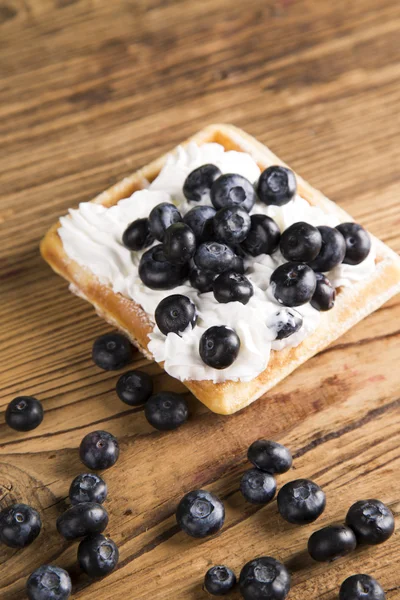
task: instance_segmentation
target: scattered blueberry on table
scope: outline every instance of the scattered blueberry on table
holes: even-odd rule
[[[72,589],[71,579],[67,571],[56,566],[50,565],[43,565],[34,571],[27,580],[26,590],[29,600],[67,600],[70,596]]]
[[[41,530],[42,525],[41,518],[37,510],[27,504],[17,503],[3,509],[0,513],[0,542],[12,548],[23,548],[31,544],[38,536]]]
[[[118,459],[119,455],[119,445],[117,439],[109,432],[99,430],[87,434],[82,440],[79,449],[80,458],[84,465],[93,470],[104,470],[114,465]]]
[[[390,538],[394,532],[395,524],[393,513],[385,504],[375,498],[368,500],[361,500],[352,505],[349,510],[346,517],[346,523],[354,532],[357,538],[358,543],[373,545],[380,544],[384,542]]]
[[[280,490],[277,497],[278,510],[283,519],[293,524],[302,525],[308,524],[316,520],[324,511],[326,504],[326,497],[324,492],[317,484],[310,480],[304,479],[299,479],[285,484]]]
[[[189,411],[187,402],[182,395],[171,392],[160,392],[149,398],[145,405],[145,416],[148,422],[156,429],[160,431],[167,431],[176,429],[186,422],[189,416]]]
[[[119,551],[117,546],[114,541],[100,534],[94,534],[83,539],[80,543],[78,549],[78,561],[81,568],[89,577],[94,578],[104,577],[114,570],[119,560]]]
[[[116,386],[116,391],[119,398],[121,400],[125,403],[131,406],[138,406],[145,403],[153,393],[153,378],[148,374],[139,370],[130,370],[121,375],[118,380]]]
[[[256,468],[252,468],[244,472],[240,482],[240,490],[244,498],[249,502],[255,504],[267,504],[274,498],[277,486],[275,478],[271,474]]]
[[[385,600],[386,598],[384,591],[379,582],[369,575],[363,574],[356,574],[347,578],[341,585],[339,595],[339,600]]]
[[[268,473],[275,474],[282,474],[288,471],[292,466],[292,456],[290,450],[286,447],[276,442],[270,440],[260,439],[251,444],[248,450],[247,456],[249,461],[256,467]]]
[[[181,529],[190,536],[196,538],[202,538],[214,534],[220,530],[223,525],[225,518],[225,509],[223,504],[217,496],[210,492],[203,490],[195,490],[186,494],[181,500],[178,505],[176,513],[176,520]]]
[[[118,370],[124,367],[131,362],[133,352],[131,344],[126,337],[119,333],[108,333],[97,338],[93,344],[92,355],[93,360],[96,365],[104,370]]]
[[[244,600],[285,600],[290,590],[291,582],[290,574],[285,566],[277,560],[271,557],[261,557],[250,561],[244,565],[241,571],[239,581],[240,591]]]
[[[354,550],[357,545],[357,540],[352,530],[345,525],[331,525],[314,532],[310,537],[308,543],[308,551],[310,555],[315,561],[322,562],[329,562],[345,556]]]
[[[102,504],[106,500],[108,491],[106,482],[99,475],[92,473],[84,473],[75,477],[70,486],[69,493],[69,497],[72,505],[88,502],[93,502],[98,504]]]
[[[235,587],[237,579],[235,574],[229,567],[222,565],[218,565],[210,568],[205,575],[204,584],[204,589],[210,594],[216,596],[222,596],[228,594]]]
[[[8,404],[5,415],[5,420],[8,426],[18,431],[23,432],[31,431],[40,425],[43,420],[44,412],[41,402],[35,398],[30,396],[19,396],[14,399]]]
[[[84,502],[73,505],[62,514],[58,518],[56,523],[58,532],[67,540],[74,540],[91,534],[102,533],[108,525],[109,518],[107,510],[100,504],[92,502]]]

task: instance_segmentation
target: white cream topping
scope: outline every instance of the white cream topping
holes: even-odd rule
[[[173,333],[164,336],[155,325],[150,337],[149,350],[157,362],[164,362],[165,371],[181,380],[211,380],[218,383],[227,380],[250,381],[265,369],[269,361],[270,351],[298,345],[317,328],[321,314],[309,304],[294,308],[303,316],[303,325],[296,333],[282,340],[274,340],[275,334],[267,325],[281,307],[273,296],[270,284],[270,275],[284,260],[279,252],[246,259],[247,275],[253,284],[254,294],[246,306],[238,302],[219,304],[211,293],[201,294],[189,285],[182,285],[172,290],[160,291],[151,290],[143,284],[138,274],[138,268],[142,252],[131,252],[122,245],[122,235],[128,225],[134,220],[148,216],[153,207],[162,202],[173,202],[183,214],[200,203],[188,203],[181,190],[186,177],[196,167],[209,163],[218,166],[223,173],[239,173],[254,183],[260,175],[260,169],[249,154],[232,151],[225,152],[223,147],[215,143],[198,146],[192,142],[186,149],[180,147],[176,154],[171,154],[157,178],[145,189],[137,192],[110,208],[89,202],[80,204],[77,210],[70,210],[68,216],[61,218],[59,233],[66,253],[72,259],[95,274],[101,282],[111,285],[114,291],[134,300],[141,306],[154,323],[154,311],[161,299],[172,294],[182,294],[191,298],[196,305],[199,315],[197,325],[178,335]],[[205,330],[214,325],[226,325],[235,329],[241,341],[238,359],[225,370],[216,370],[204,364],[199,355],[199,341]],[[250,212],[266,214],[275,220],[282,231],[295,222],[305,221],[315,226],[324,225],[335,226],[340,222],[334,215],[325,213],[319,208],[312,206],[298,194],[292,201],[281,207],[265,205],[258,201]],[[375,269],[375,253],[372,249],[366,260],[355,266],[341,264],[326,275],[335,287],[350,285],[367,277]],[[211,204],[207,194],[200,204]]]

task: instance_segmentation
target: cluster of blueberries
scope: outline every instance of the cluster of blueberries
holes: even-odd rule
[[[324,311],[333,308],[335,299],[335,289],[324,274],[343,262],[352,265],[361,263],[370,252],[371,243],[368,233],[357,223],[343,223],[335,228],[324,226],[316,227],[304,222],[294,223],[282,233],[273,219],[263,214],[248,215],[258,198],[263,204],[282,206],[294,198],[297,190],[296,178],[291,170],[281,166],[272,166],[263,171],[255,185],[243,176],[236,174],[222,174],[217,165],[207,164],[197,168],[188,175],[183,186],[183,193],[188,201],[196,203],[209,194],[213,206],[205,205],[194,206],[183,217],[175,205],[165,202],[154,207],[147,218],[136,219],[123,233],[122,243],[133,252],[152,247],[142,254],[139,266],[139,276],[146,286],[155,290],[173,289],[188,280],[201,293],[212,292],[219,303],[237,301],[247,305],[254,292],[253,285],[245,274],[245,257],[272,253],[279,249],[286,261],[272,273],[271,282],[276,300],[283,305],[273,325],[277,338],[281,339],[294,333],[302,326],[302,316],[292,308],[309,302],[318,310]],[[211,327],[204,332],[199,345],[199,353],[204,363],[216,369],[225,369],[234,362],[240,350],[240,339],[232,328],[222,325]],[[163,334],[180,333],[196,324],[197,312],[194,304],[187,296],[176,294],[163,299],[156,311],[156,323]]]
[[[346,517],[346,525],[331,525],[312,533],[308,543],[308,552],[315,561],[322,562],[333,561],[350,553],[359,544],[377,545],[384,542],[393,534],[395,525],[393,515],[389,508],[377,499],[358,501],[350,507]],[[288,471],[292,465],[292,456],[287,448],[275,442],[267,440],[258,440],[249,447],[248,458],[255,466],[243,474],[240,485],[240,489],[245,499],[253,504],[266,504],[272,500],[277,490],[274,475]],[[239,589],[244,600],[285,600],[290,590],[290,574],[282,563],[271,557],[261,557],[250,561],[242,568],[239,579]],[[223,526],[225,514],[224,505],[218,497],[206,490],[194,490],[185,495],[179,503],[176,514],[177,521],[182,530],[192,537],[201,538],[216,533]],[[305,478],[289,482],[282,487],[277,496],[278,511],[283,519],[292,524],[301,525],[312,523],[323,513],[326,503],[325,492],[315,483]],[[340,589],[339,600],[385,600],[385,594],[379,583],[369,575],[357,574],[345,580]],[[217,565],[207,571],[204,582],[204,590],[215,596],[226,595],[235,587],[237,580],[233,571],[225,565]]]

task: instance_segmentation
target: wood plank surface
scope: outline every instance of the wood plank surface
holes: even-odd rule
[[[252,133],[394,249],[400,251],[399,185],[400,181],[400,5],[398,0],[246,0],[0,0],[0,508],[21,500],[40,509],[44,526],[40,538],[23,552],[0,547],[0,600],[22,600],[27,576],[41,564],[50,562],[68,568],[73,578],[73,600],[203,599],[202,580],[207,567],[219,563],[229,564],[238,574],[245,561],[266,553],[284,561],[293,573],[292,600],[335,600],[341,581],[351,574],[364,571],[380,579],[389,600],[400,599],[399,528],[389,542],[379,547],[362,549],[330,566],[313,563],[305,551],[308,536],[318,527],[342,520],[352,501],[377,495],[400,517],[399,298],[395,298],[249,408],[231,417],[216,416],[190,397],[191,420],[177,432],[160,434],[147,425],[142,409],[130,409],[115,397],[116,374],[100,372],[90,361],[93,338],[109,330],[88,305],[69,294],[65,285],[39,257],[38,242],[48,227],[70,207],[88,199],[210,122],[231,122]],[[76,544],[64,542],[54,529],[57,516],[65,509],[69,483],[82,470],[77,449],[84,434],[99,427],[114,433],[121,443],[121,458],[105,475],[109,488],[107,533],[119,544],[121,556],[117,571],[94,584],[76,566]],[[261,509],[245,503],[238,490],[248,445],[261,435],[287,443],[295,455],[295,469],[279,478],[279,485],[298,477],[314,478],[327,492],[327,509],[317,523],[299,529],[279,519],[275,502]],[[185,492],[202,486],[217,493],[225,500],[227,520],[219,536],[203,541],[191,540],[178,530],[173,514],[178,501]],[[45,419],[39,429],[19,435],[4,425],[4,411],[9,401],[18,394],[34,394],[44,403]],[[156,389],[171,389],[188,395],[185,389],[136,352],[133,365],[153,374]]]

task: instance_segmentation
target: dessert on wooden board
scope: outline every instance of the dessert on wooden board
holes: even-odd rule
[[[72,291],[92,303],[99,315],[126,334],[148,358],[155,359],[168,373],[184,382],[197,398],[217,413],[231,414],[251,403],[300,365],[390,298],[400,290],[400,257],[382,242],[367,232],[343,210],[305,182],[268,149],[246,133],[228,125],[211,125],[189,139],[172,152],[126,178],[90,202],[81,203],[51,229],[41,243],[42,255],[53,269],[68,280]]]

